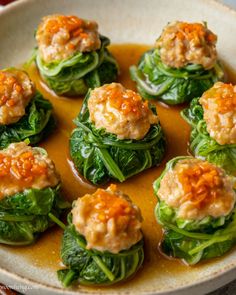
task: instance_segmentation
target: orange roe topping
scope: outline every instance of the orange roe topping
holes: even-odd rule
[[[201,39],[205,38],[208,42],[212,43],[216,42],[217,38],[216,35],[211,32],[207,31],[205,26],[203,24],[199,23],[192,23],[180,22],[178,26],[179,27],[179,31],[176,34],[176,38],[183,40],[186,38],[190,41],[191,40],[195,40],[199,38]]]
[[[4,177],[11,178],[15,178],[21,181],[22,182],[29,184],[33,182],[35,178],[36,178],[42,175],[47,175],[47,168],[46,163],[42,162],[37,162],[34,156],[32,151],[28,151],[23,153],[18,156],[11,156],[0,153],[0,179]]]
[[[208,108],[206,99],[214,99],[217,104],[217,111],[222,114],[229,112],[235,109],[236,107],[236,86],[233,85],[220,82],[216,82],[213,87],[208,90],[203,94],[201,99],[201,103],[206,109]]]
[[[23,93],[23,89],[21,85],[18,83],[17,79],[10,74],[9,73],[9,72],[0,71],[0,106],[6,105],[10,107],[15,105],[16,102],[12,99],[9,97],[11,97],[11,93],[9,93],[9,89],[17,95],[19,95]]]
[[[107,98],[111,106],[119,110],[125,115],[132,113],[136,115],[137,119],[142,117],[142,111],[144,111],[148,112],[148,102],[146,101],[144,102],[139,94],[131,90],[127,89],[125,90],[121,87],[115,87],[111,84],[107,86]]]
[[[113,191],[110,191],[110,192],[103,189],[98,189],[93,195],[92,204],[90,205],[94,208],[93,210],[98,221],[101,222],[106,223],[109,219],[113,218],[115,219],[118,224],[122,219],[124,222],[124,218],[128,221],[136,217],[136,211],[126,199],[120,197],[112,192],[117,190],[116,185],[111,185],[109,188]]]
[[[220,174],[216,167],[206,162],[202,162],[181,171],[178,177],[180,182],[183,186],[184,194],[183,201],[190,201],[198,208],[202,208],[209,204],[214,202],[214,200],[218,197],[220,190],[223,186],[223,183],[221,179]]]
[[[46,26],[45,30],[52,34],[55,34],[60,31],[61,28],[64,28],[71,33],[71,37],[76,37],[80,36],[82,38],[87,38],[88,36],[88,34],[84,31],[85,21],[75,16],[69,16],[59,15],[57,18],[49,19]]]

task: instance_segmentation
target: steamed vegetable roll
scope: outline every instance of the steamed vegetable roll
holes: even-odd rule
[[[26,72],[13,68],[0,71],[0,148],[4,148],[13,142],[18,142],[27,139],[31,145],[40,141],[45,136],[52,131],[55,126],[55,122],[52,113],[52,106],[50,102],[42,97],[40,93],[35,90],[34,84],[30,79]]]
[[[121,182],[130,177],[146,169],[159,164],[163,158],[165,143],[163,133],[154,107],[143,101],[140,95],[131,90],[125,89],[121,84],[115,83],[107,84],[88,92],[81,109],[80,113],[75,121],[77,128],[73,131],[70,141],[70,152],[76,168],[87,179],[95,184],[106,182],[111,178],[119,180]]]
[[[69,225],[65,228],[61,250],[61,256],[63,263],[69,268],[58,271],[58,277],[65,287],[76,281],[81,284],[92,285],[107,285],[116,283],[125,280],[135,274],[137,270],[141,267],[144,257],[143,246],[143,236],[141,230],[141,225],[142,219],[140,211],[131,201],[128,196],[117,190],[116,185],[110,185],[106,190],[102,189],[98,189],[94,194],[88,194],[74,202],[72,212],[68,216]]]
[[[195,156],[205,159],[222,167],[229,173],[236,174],[236,87],[231,84],[225,84],[221,82],[216,82],[214,86],[204,93],[201,98],[195,98],[190,105],[190,107],[182,112],[184,119],[191,124],[192,128],[190,139],[190,149]]]
[[[189,101],[195,97],[199,96],[206,90],[212,86],[215,82],[224,78],[224,73],[217,59],[216,44],[217,36],[207,28],[206,24],[196,23],[189,23],[177,21],[168,24],[164,29],[161,35],[156,42],[154,48],[144,54],[141,59],[137,67],[132,65],[131,70],[131,78],[136,81],[138,90],[143,97],[147,99],[159,99],[168,104],[178,104]]]
[[[228,176],[224,170],[206,161],[189,157],[177,157],[168,162],[166,168],[162,174],[154,183],[154,190],[158,198],[158,203],[155,210],[155,213],[158,223],[162,225],[164,230],[161,246],[161,250],[167,255],[173,257],[182,259],[189,264],[195,264],[202,260],[220,256],[231,249],[236,242],[236,221],[235,206],[236,196],[234,188],[236,183],[236,179],[232,176]]]
[[[116,62],[106,47],[110,44],[109,38],[99,35],[98,30],[98,26],[96,22],[81,19],[75,16],[54,15],[50,15],[43,18],[36,32],[36,39],[38,44],[38,48],[36,54],[36,63],[39,69],[41,75],[51,89],[55,91],[58,95],[76,96],[85,94],[89,88],[97,87],[105,83],[113,82],[116,78],[118,73],[118,67]]]
[[[23,142],[10,144],[6,149],[0,151],[0,243],[12,245],[26,245],[34,242],[39,233],[44,232],[47,228],[53,224],[47,215],[51,212],[58,216],[63,208],[67,205],[60,197],[60,178],[56,171],[53,163],[48,156],[45,150],[41,148],[33,148],[27,145]]]

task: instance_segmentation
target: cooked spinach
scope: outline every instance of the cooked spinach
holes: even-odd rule
[[[182,117],[191,125],[192,129],[190,136],[190,149],[193,154],[197,157],[204,159],[221,167],[231,174],[235,174],[236,170],[236,144],[229,144],[221,145],[216,142],[213,138],[211,138],[207,130],[206,123],[203,117],[203,109],[199,102],[199,97],[192,100],[189,108],[184,109],[181,113]]]
[[[26,140],[31,144],[35,144],[45,137],[54,129],[56,125],[55,120],[52,114],[52,105],[48,100],[44,99],[42,95],[38,91],[31,100],[26,108],[25,114],[18,122],[8,125],[0,125],[0,148],[2,149],[7,147],[10,143],[23,141]]]
[[[226,216],[215,218],[209,216],[199,220],[186,220],[177,217],[177,210],[170,207],[163,201],[158,198],[158,192],[161,180],[167,172],[173,168],[179,160],[184,159],[189,157],[177,157],[168,162],[166,167],[162,174],[154,183],[154,191],[158,199],[158,202],[155,209],[155,215],[158,223],[162,225],[164,230],[163,239],[161,243],[161,249],[166,255],[177,258],[180,258],[190,265],[195,264],[202,260],[210,258],[222,256],[225,252],[229,251],[236,242],[236,209]]]
[[[25,245],[33,243],[41,232],[43,232],[49,227],[54,224],[48,215],[52,213],[57,216],[59,216],[63,209],[68,208],[69,206],[68,202],[64,201],[61,196],[60,189],[60,185],[56,186],[58,187],[41,189],[27,189],[14,195],[5,197],[0,200],[0,243],[11,245]]]
[[[94,125],[89,119],[89,111],[87,105],[87,101],[90,95],[90,91],[89,91],[84,101],[79,115],[74,121],[77,126],[72,133],[70,140],[70,153],[75,166],[84,177],[95,184],[104,183],[112,179],[116,179],[121,182],[130,177],[150,167],[160,164],[164,154],[165,146],[165,142],[162,129],[159,123],[152,126],[146,136],[141,140],[119,140],[116,135],[107,132],[103,129],[96,129]],[[152,110],[155,114],[155,108],[152,107]]]
[[[189,101],[195,97],[199,96],[213,85],[217,81],[224,79],[224,72],[219,62],[216,62],[215,66],[210,70],[206,70],[200,65],[191,64],[179,69],[169,67],[164,64],[161,60],[158,49],[151,49],[142,56],[139,62],[138,66],[131,66],[130,71],[131,77],[137,84],[137,88],[142,97],[146,99],[159,99],[168,104],[173,105]]]
[[[86,94],[88,88],[94,88],[113,81],[116,80],[118,73],[118,66],[116,61],[107,48],[110,42],[108,38],[100,35],[101,42],[102,44],[100,50],[85,53],[79,52],[68,58],[57,62],[45,63],[40,57],[38,50],[36,50],[35,59],[41,75],[51,89],[55,91],[58,95],[77,96]]]
[[[76,282],[85,285],[111,285],[127,279],[136,273],[141,266],[144,260],[143,239],[128,250],[124,250],[116,254],[108,252],[102,252],[94,249],[88,250],[86,248],[86,239],[76,231],[74,226],[71,221],[71,213],[68,216],[68,226],[65,227],[61,249],[61,257],[64,264],[67,268],[58,271],[58,279],[62,282],[63,286],[67,287]]]

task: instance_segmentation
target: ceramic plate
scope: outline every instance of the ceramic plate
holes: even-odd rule
[[[236,66],[235,52],[236,48],[236,13],[228,8],[214,1],[200,0],[174,0],[170,1],[162,0],[125,0],[119,1],[107,0],[22,0],[8,6],[5,10],[0,12],[0,68],[22,64],[30,55],[32,49],[35,45],[34,37],[34,31],[41,18],[45,15],[55,13],[71,14],[90,19],[96,20],[99,24],[100,32],[110,38],[113,43],[127,43],[152,44],[168,21],[178,20],[193,21],[207,21],[208,25],[218,36],[218,52],[220,57],[226,65],[232,79],[232,74]],[[180,272],[167,268],[159,261],[149,270],[149,263],[152,259],[151,254],[147,253],[148,261],[143,269],[135,278],[124,284],[115,287],[103,288],[85,288],[81,286],[77,288],[65,290],[60,285],[57,279],[55,270],[52,265],[58,254],[59,248],[58,229],[54,228],[38,241],[37,251],[30,247],[14,252],[10,247],[0,246],[0,281],[24,293],[31,294],[115,294],[156,294],[160,295],[185,294],[197,295],[209,292],[236,278],[236,248],[223,257],[197,267],[182,267]],[[140,191],[145,193],[145,189],[151,193],[151,181],[148,188],[143,175],[142,178],[136,178]],[[47,238],[51,239],[49,250],[42,246]],[[150,227],[155,232],[156,224],[153,218]],[[46,261],[46,265],[40,262],[43,256]],[[153,244],[153,251],[157,251],[156,244]],[[144,212],[145,216],[152,213]],[[126,54],[124,48],[122,54]],[[66,175],[61,176],[66,179]],[[153,243],[149,239],[149,244]]]

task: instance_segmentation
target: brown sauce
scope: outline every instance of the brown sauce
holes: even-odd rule
[[[179,112],[184,107],[169,107],[161,103],[152,101],[157,107],[158,114],[167,139],[167,149],[165,158],[161,166],[150,169],[118,185],[118,188],[130,196],[134,203],[136,203],[141,209],[144,220],[143,223],[143,230],[145,238],[145,260],[143,268],[137,274],[134,279],[123,284],[123,287],[130,287],[137,282],[142,283],[148,283],[148,279],[157,277],[161,274],[163,276],[167,275],[171,277],[180,272],[188,273],[189,267],[176,260],[170,260],[159,253],[158,247],[161,237],[161,228],[156,222],[153,211],[156,204],[156,198],[154,195],[152,185],[154,180],[159,176],[168,160],[179,155],[187,155],[188,143],[190,129],[188,125],[180,116]],[[36,84],[39,91],[52,102],[58,122],[58,128],[52,135],[41,144],[47,151],[55,163],[57,168],[61,175],[64,194],[67,199],[72,200],[94,191],[96,187],[84,181],[80,176],[73,172],[73,166],[70,162],[68,155],[68,142],[71,131],[75,127],[72,121],[79,113],[82,101],[82,98],[70,99],[55,96],[40,79],[40,78],[34,65],[29,72],[30,76]],[[31,263],[41,268],[47,268],[54,272],[61,267],[59,254],[62,231],[55,226],[42,235],[34,245],[14,248],[8,247],[8,251],[17,254],[22,255]],[[142,45],[133,44],[111,45],[109,48],[119,63],[121,73],[118,80],[126,87],[135,90],[135,85],[131,80],[129,74],[129,66],[137,63],[141,55],[150,47]],[[119,290],[120,285],[108,287],[117,290]],[[194,268],[201,268],[201,265]]]

